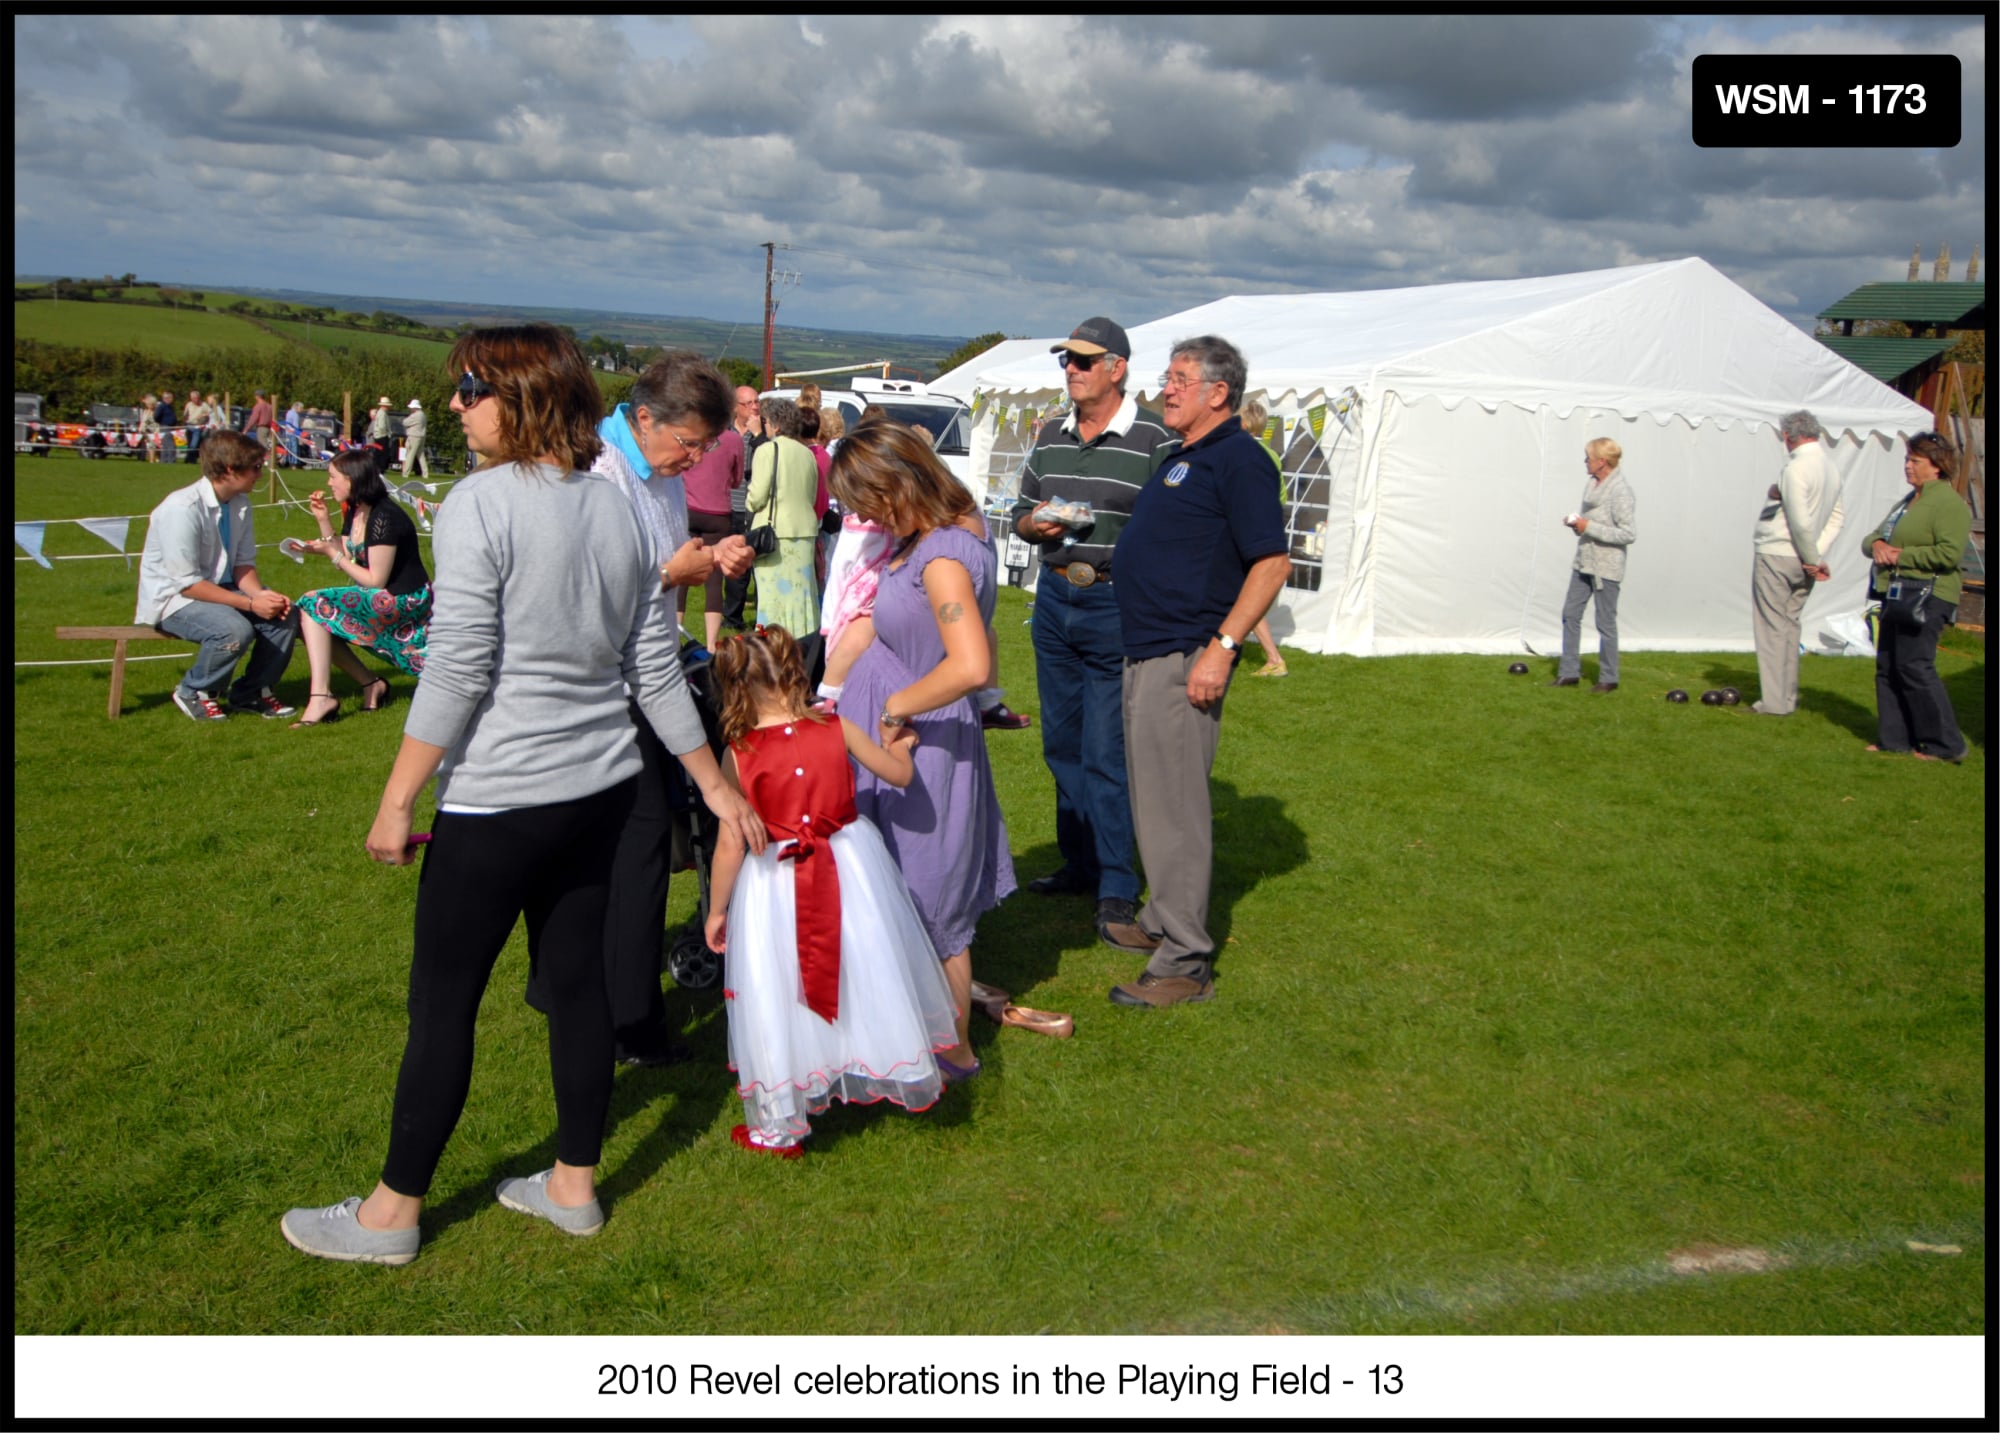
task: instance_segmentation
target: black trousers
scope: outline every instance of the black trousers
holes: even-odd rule
[[[420,874],[408,1005],[409,1032],[398,1078],[383,1182],[400,1195],[425,1196],[469,1091],[477,1010],[498,957],[519,918],[526,917],[531,953],[549,997],[549,1051],[557,1119],[556,1157],[565,1164],[588,1167],[598,1164],[613,1078],[612,1029],[603,981],[603,929],[613,850],[634,798],[635,782],[571,801],[484,816],[438,813]]]
[[[1915,629],[1901,626],[1885,614],[1879,623],[1876,677],[1879,746],[1890,751],[1918,750],[1949,760],[1960,760],[1968,750],[1946,688],[1935,667],[1935,655],[1943,627],[1956,611],[1956,606],[1933,597],[1926,599],[1923,624]]]
[[[745,608],[753,569],[741,577],[726,579],[723,618],[725,627],[735,631],[743,631],[745,627]],[[731,532],[737,535],[747,535],[749,528],[748,514],[731,513]]]
[[[614,1033],[622,1039],[629,1031],[636,1039],[661,1028],[666,1017],[661,982],[666,907],[669,893],[672,810],[667,787],[678,767],[635,702],[628,704],[643,765],[627,817],[616,833],[604,919],[602,949],[604,981]],[[538,957],[531,934],[531,969],[525,995],[532,1008],[554,1014],[545,965]]]

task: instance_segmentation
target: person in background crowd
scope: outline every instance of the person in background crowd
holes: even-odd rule
[[[549,324],[474,330],[453,345],[448,363],[461,377],[453,401],[470,447],[490,462],[455,486],[435,525],[436,598],[423,677],[366,846],[373,861],[400,866],[413,861],[412,827],[418,795],[438,775],[437,812],[417,889],[407,1035],[381,1178],[371,1194],[283,1215],[282,1236],[302,1252],[327,1259],[401,1265],[418,1255],[421,1210],[470,1088],[478,1007],[494,966],[517,921],[526,916],[529,957],[550,993],[549,1046],[556,1110],[553,1169],[499,1182],[498,1202],[578,1237],[597,1233],[605,1218],[594,1187],[613,1082],[612,1030],[604,983],[604,922],[612,858],[641,767],[629,714],[628,688],[669,750],[708,752],[704,728],[687,692],[671,621],[626,494],[614,477],[588,470],[600,454],[603,396],[576,341]],[[765,846],[763,827],[718,773],[702,785],[703,800],[756,851]]]
[[[1578,534],[1578,548],[1562,616],[1563,646],[1557,676],[1549,685],[1559,687],[1578,686],[1580,679],[1580,632],[1583,608],[1595,598],[1595,617],[1600,639],[1599,678],[1590,691],[1608,693],[1617,690],[1619,673],[1616,615],[1628,548],[1636,537],[1635,500],[1630,486],[1619,466],[1623,452],[1616,440],[1600,436],[1585,445],[1585,464],[1589,477],[1578,513],[1564,520]]]
[[[229,691],[229,709],[277,719],[295,711],[270,691],[286,668],[297,631],[297,616],[288,596],[264,585],[257,571],[254,520],[247,495],[260,476],[260,449],[246,435],[218,433],[203,443],[202,478],[168,495],[150,515],[141,563],[134,621],[199,644],[198,654],[172,696],[176,706],[193,721],[214,723],[228,718],[217,697],[247,649],[251,658]]]
[[[392,464],[395,454],[395,444],[392,429],[391,402],[388,396],[382,395],[372,411],[366,433],[367,443],[376,450],[377,475],[386,474]]]
[[[1863,538],[1862,548],[1874,566],[1870,590],[1883,604],[1877,637],[1876,685],[1879,736],[1866,750],[1885,753],[1908,752],[1925,761],[1961,762],[1968,750],[1947,690],[1934,664],[1942,627],[1954,623],[1963,582],[1959,567],[1970,532],[1970,510],[1953,486],[1958,454],[1951,440],[1933,431],[1907,439],[1904,471],[1912,492]],[[1886,599],[1893,584],[1933,583],[1915,610],[1905,615]]]
[[[243,431],[257,440],[268,453],[274,447],[276,438],[274,411],[266,390],[255,389],[254,402]]]
[[[163,390],[154,412],[155,425],[159,434],[160,460],[166,463],[177,463],[179,459],[179,445],[178,424],[173,393]]]
[[[1791,715],[1798,703],[1800,616],[1815,583],[1831,579],[1825,559],[1843,524],[1842,479],[1829,461],[1817,420],[1804,409],[1782,418],[1778,433],[1790,457],[1777,484],[1773,484],[1753,534],[1752,633],[1759,667],[1759,699],[1750,708],[1759,715]]]
[[[745,555],[739,569],[745,583],[753,556],[742,542],[742,531],[733,520],[733,508],[746,483],[744,435],[733,425],[724,427],[712,448],[682,474],[689,531],[713,552],[733,540]],[[733,578],[723,565],[711,565],[704,584],[704,646],[714,651],[721,630],[726,603],[725,586]],[[680,586],[675,595],[684,618],[689,588]],[[740,388],[732,397],[732,403],[741,394]]]
[[[1096,899],[1095,925],[1101,939],[1116,946],[1115,932],[1132,928],[1139,889],[1128,782],[1124,706],[1126,657],[1111,554],[1169,436],[1159,418],[1128,395],[1130,344],[1125,329],[1107,317],[1092,317],[1054,347],[1072,406],[1065,421],[1044,423],[1024,466],[1012,517],[1015,532],[1038,545],[1041,565],[1032,620],[1044,755],[1056,788],[1056,838],[1062,866],[1027,883],[1036,895],[1085,894]],[[1077,528],[1048,518],[1044,509],[1055,499],[1088,507],[1089,524]]]
[[[281,420],[281,450],[289,465],[296,466],[302,461],[301,442],[304,415],[301,401],[294,397]]]
[[[404,426],[405,457],[402,470],[405,481],[414,478],[420,468],[424,480],[430,479],[431,472],[425,447],[426,431],[426,415],[419,398],[412,398],[408,403]]]
[[[1142,975],[1109,991],[1114,1004],[1142,1009],[1212,999],[1215,944],[1206,926],[1212,872],[1213,816],[1209,786],[1226,692],[1243,641],[1280,591],[1289,572],[1288,541],[1266,454],[1236,418],[1248,382],[1245,361],[1234,345],[1214,335],[1175,343],[1161,386],[1163,423],[1181,436],[1137,497],[1112,556],[1123,646],[1125,735],[1134,830],[1151,897],[1132,923],[1110,929],[1109,944],[1150,954]]]
[[[768,398],[761,402],[763,425],[771,439],[758,446],[752,460],[747,494],[752,530],[770,526],[777,536],[777,550],[755,557],[758,623],[783,626],[792,633],[819,633],[819,591],[813,565],[819,519],[813,510],[818,471],[810,450],[798,440],[799,408],[790,399]]]
[[[209,405],[199,391],[191,390],[188,400],[182,411],[182,420],[187,436],[188,455],[191,461],[198,461],[199,451],[209,423]]]
[[[743,446],[743,480],[730,490],[732,530],[740,535],[749,532],[748,479],[751,463],[758,448],[767,438],[757,389],[746,385],[735,389],[735,429]],[[726,580],[723,613],[724,625],[735,631],[743,631],[750,576],[746,574]]]
[[[1261,400],[1252,398],[1245,401],[1240,417],[1245,431],[1251,434],[1270,457],[1279,479],[1279,499],[1282,507],[1285,500],[1282,460],[1264,435],[1269,422],[1269,410]],[[1265,655],[1264,665],[1249,674],[1254,677],[1284,677],[1288,675],[1288,668],[1266,616],[1258,618],[1253,634]]]
[[[146,461],[150,463],[159,461],[159,425],[158,418],[159,398],[157,394],[149,392],[143,395],[138,406],[139,415],[135,431],[144,449]]]

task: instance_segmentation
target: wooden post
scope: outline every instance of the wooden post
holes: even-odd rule
[[[345,391],[343,395],[342,426],[341,438],[348,441],[352,441],[352,396],[351,391]]]

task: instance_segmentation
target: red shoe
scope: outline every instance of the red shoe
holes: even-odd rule
[[[803,1156],[802,1145],[772,1146],[757,1143],[752,1139],[747,1126],[738,1124],[732,1128],[731,1135],[733,1143],[748,1151],[788,1159],[797,1159]]]

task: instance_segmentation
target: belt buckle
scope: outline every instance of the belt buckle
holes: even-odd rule
[[[1096,567],[1088,562],[1078,561],[1068,565],[1063,569],[1065,577],[1074,587],[1087,588],[1099,581]]]

